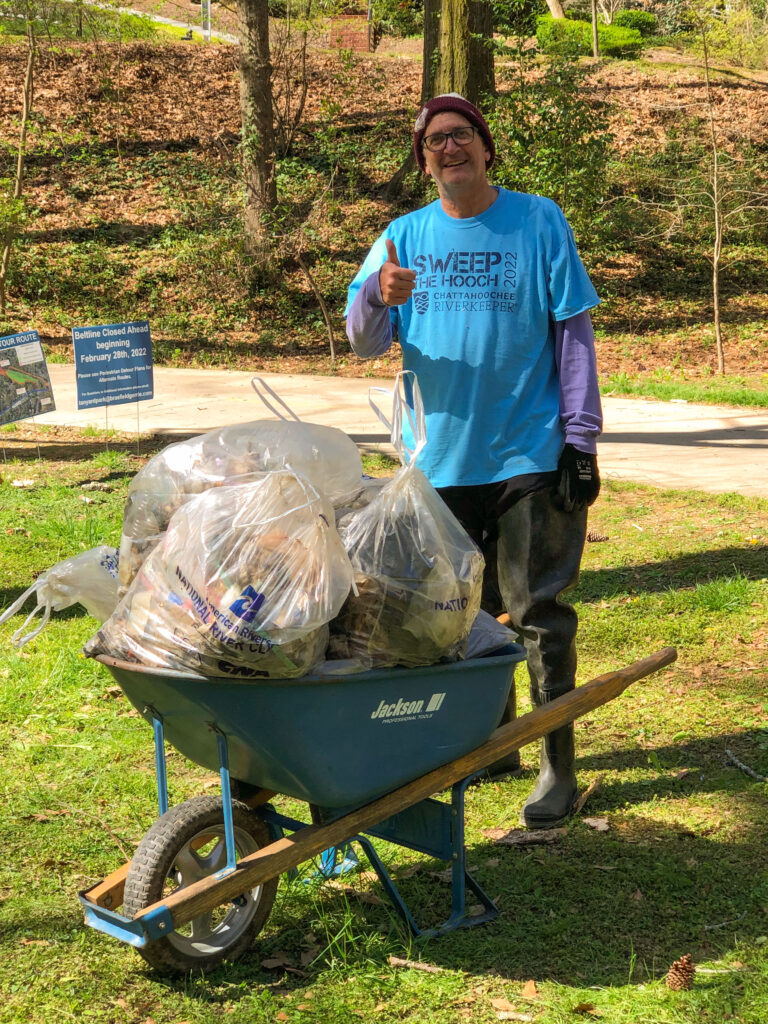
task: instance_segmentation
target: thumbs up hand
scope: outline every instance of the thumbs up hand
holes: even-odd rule
[[[416,277],[416,272],[410,269],[401,267],[394,243],[389,239],[384,239],[387,250],[387,259],[379,271],[379,283],[383,301],[389,306],[396,306],[405,304],[409,299],[415,287]]]

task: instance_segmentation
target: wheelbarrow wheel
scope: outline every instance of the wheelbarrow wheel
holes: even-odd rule
[[[125,883],[123,912],[129,918],[172,893],[223,869],[227,861],[222,801],[220,797],[197,797],[173,808],[161,817],[146,834],[135,852]],[[223,961],[236,959],[246,951],[266,922],[274,902],[278,882],[276,878],[211,911],[201,914],[168,936],[150,942],[137,950],[150,965],[161,971],[175,973],[210,969]],[[238,860],[269,844],[271,839],[267,825],[244,804],[234,801],[232,805],[235,843]]]

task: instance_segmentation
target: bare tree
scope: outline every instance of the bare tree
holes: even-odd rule
[[[13,189],[6,222],[3,232],[3,247],[0,262],[0,312],[6,313],[6,285],[12,246],[18,227],[20,217],[24,178],[28,127],[34,99],[34,74],[37,49],[33,18],[31,9],[28,4],[26,11],[27,59],[23,91],[22,112]]]
[[[625,0],[591,0],[595,4],[603,18],[604,22],[609,25],[612,24],[615,15],[625,4]]]
[[[245,191],[244,230],[247,245],[254,250],[263,249],[267,236],[264,214],[276,207],[277,195],[275,175],[275,141],[274,137],[268,6],[267,0],[238,0],[238,9],[240,48],[240,95],[242,130],[242,157]]]
[[[272,79],[272,94],[277,146],[281,155],[288,155],[301,122],[309,88],[308,50],[314,25],[312,0],[287,0],[285,18],[273,21],[271,49]]]
[[[739,125],[724,125],[718,115],[718,99],[714,92],[711,77],[709,38],[712,23],[706,11],[691,7],[689,11],[699,33],[703,49],[704,99],[698,106],[702,113],[687,125],[687,134],[679,133],[675,143],[677,165],[664,175],[655,174],[649,185],[656,197],[644,197],[640,202],[661,223],[667,222],[663,234],[668,238],[680,232],[688,221],[706,234],[709,247],[708,258],[711,265],[711,288],[716,350],[716,370],[722,375],[725,371],[725,348],[722,324],[721,274],[725,267],[724,248],[730,235],[754,229],[758,222],[768,220],[768,168],[762,155],[752,153]]]

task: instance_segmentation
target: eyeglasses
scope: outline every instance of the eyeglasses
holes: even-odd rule
[[[474,140],[476,129],[471,126],[463,126],[448,132],[437,132],[423,138],[424,145],[429,151],[436,152],[443,150],[446,146],[449,138],[453,139],[454,143],[463,147],[470,145]]]

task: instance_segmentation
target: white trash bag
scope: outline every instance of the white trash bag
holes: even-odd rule
[[[19,612],[31,595],[36,595],[36,605],[22,625],[11,637],[14,646],[20,648],[40,633],[47,623],[52,611],[60,611],[78,603],[82,604],[90,615],[102,622],[109,618],[117,605],[118,597],[118,550],[112,547],[101,545],[59,562],[43,573],[36,580],[0,617],[0,625]],[[42,617],[36,628],[25,634],[27,628],[39,611]]]
[[[398,375],[393,401],[392,441],[403,465],[366,506],[346,517],[339,531],[355,572],[356,593],[350,594],[339,616],[331,623],[330,659],[357,660],[363,668],[392,666],[417,667],[463,658],[470,631],[480,607],[484,558],[477,547],[414,461],[426,442],[423,406],[415,374],[409,373],[413,399],[413,412],[401,394],[404,374]],[[415,442],[414,449],[407,448],[402,436],[403,415],[407,415]],[[372,401],[372,406],[383,421],[390,425]]]
[[[164,537],[140,569],[129,590],[114,613],[84,649],[87,656],[103,655],[158,668],[189,670],[204,676],[294,677],[306,674],[324,656],[328,635],[328,622],[339,612],[352,584],[352,569],[335,527],[330,503],[305,479],[285,469],[264,475],[247,484],[217,487],[190,499],[173,514]]]
[[[358,448],[348,435],[336,428],[294,419],[259,420],[224,427],[169,446],[150,459],[131,481],[125,506],[120,553],[120,595],[121,599],[144,561],[159,542],[176,510],[196,495],[214,487],[246,483],[275,470],[289,469],[303,477],[335,507],[349,502],[360,492],[362,485],[362,464]]]

